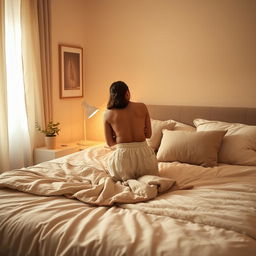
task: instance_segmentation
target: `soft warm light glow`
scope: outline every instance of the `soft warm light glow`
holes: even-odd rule
[[[13,163],[12,169],[16,162],[18,166],[22,166],[24,157],[21,152],[29,152],[30,146],[30,141],[28,127],[28,123],[26,111],[25,93],[23,72],[21,43],[22,43],[21,33],[20,12],[21,3],[20,0],[11,0],[9,1],[5,1],[5,46],[7,82],[7,96],[8,118],[9,152],[12,152],[13,159],[9,162]],[[24,151],[21,150],[22,147]]]
[[[21,128],[26,130],[28,128],[23,124],[27,124],[26,112],[25,107],[25,95],[24,91],[22,66],[21,47],[21,34],[20,13],[18,8],[13,8],[12,4],[9,1],[9,5],[6,4],[7,11],[12,12],[12,18],[6,18],[5,28],[6,28],[5,42],[6,52],[6,59],[7,81],[8,110],[9,124],[9,130],[11,133],[15,132],[15,127],[17,127],[17,120],[20,120],[19,124],[22,126]]]
[[[99,112],[92,118],[86,122],[87,135],[87,139],[96,141],[97,140],[101,141],[105,141],[104,128],[103,121],[104,115],[106,108],[106,102],[103,103],[103,104],[98,107],[99,108]]]

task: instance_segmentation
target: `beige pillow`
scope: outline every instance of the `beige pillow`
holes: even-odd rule
[[[196,128],[193,126],[182,123],[175,120],[171,120],[176,123],[174,128],[171,130],[178,131],[196,131]]]
[[[236,123],[232,123],[217,121],[213,121],[202,119],[195,119],[194,123],[197,128],[197,131],[204,131],[217,130],[215,129],[222,130],[228,130],[225,136],[223,139],[223,143],[221,149],[219,153],[219,162],[228,164],[247,165],[256,165],[256,126],[242,124]]]
[[[171,120],[167,120],[163,121],[159,120],[151,119],[151,122],[152,134],[151,138],[147,139],[147,142],[149,146],[155,150],[156,150],[159,148],[162,137],[162,131],[163,129],[167,129],[169,130],[173,129],[176,123],[175,122]]]
[[[163,137],[158,151],[157,156],[158,161],[162,161],[167,162],[177,161],[190,164],[201,165],[207,167],[216,165],[218,161],[218,152],[220,148],[222,141],[223,136],[225,135],[226,131],[205,131],[199,132],[177,131],[173,131],[163,130]]]

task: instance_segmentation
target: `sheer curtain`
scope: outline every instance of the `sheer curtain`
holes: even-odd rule
[[[42,136],[37,136],[35,129],[35,123],[37,120],[40,124],[44,124],[45,115],[44,114],[42,77],[39,33],[38,14],[38,0],[0,0],[1,6],[1,29],[0,50],[1,78],[0,102],[1,106],[0,115],[1,120],[0,125],[0,171],[4,171],[10,169],[19,168],[33,164],[33,151],[34,147],[41,144]]]
[[[41,124],[44,123],[44,114],[43,93],[42,78],[41,65],[40,58],[41,60],[40,47],[39,31],[38,14],[38,0],[21,0],[21,24],[22,38],[21,43],[22,49],[23,73],[25,94],[25,98],[27,115],[27,119],[30,137],[31,148],[36,147],[42,143],[38,140],[43,136],[35,136],[39,134],[35,130],[35,121]]]

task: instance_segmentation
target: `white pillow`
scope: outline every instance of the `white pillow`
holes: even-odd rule
[[[175,131],[189,131],[193,132],[196,131],[196,128],[193,126],[182,123],[175,120],[171,120],[176,123],[174,128],[172,129]]]
[[[219,162],[228,164],[247,165],[256,165],[256,126],[247,125],[243,124],[235,123],[231,123],[219,121],[213,121],[202,119],[195,119],[194,123],[197,128],[197,131],[204,131],[217,130],[215,129],[222,130],[228,130],[225,136],[223,139],[223,143],[219,153]]]
[[[159,149],[157,153],[157,157],[158,161],[170,162],[175,161],[192,164],[201,165],[207,167],[216,165],[218,161],[218,154],[222,141],[223,136],[225,135],[226,131],[207,131],[197,132],[179,131],[175,131],[163,130],[163,137]]]
[[[156,150],[159,148],[162,137],[162,131],[163,129],[167,129],[169,130],[173,129],[176,123],[175,122],[171,120],[166,120],[164,121],[152,119],[151,120],[152,136],[148,139],[147,140],[148,145],[154,150]]]

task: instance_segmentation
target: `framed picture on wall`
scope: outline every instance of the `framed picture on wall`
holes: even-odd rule
[[[83,48],[79,47],[64,45],[59,45],[59,55],[60,77],[60,98],[70,98],[83,97]]]

